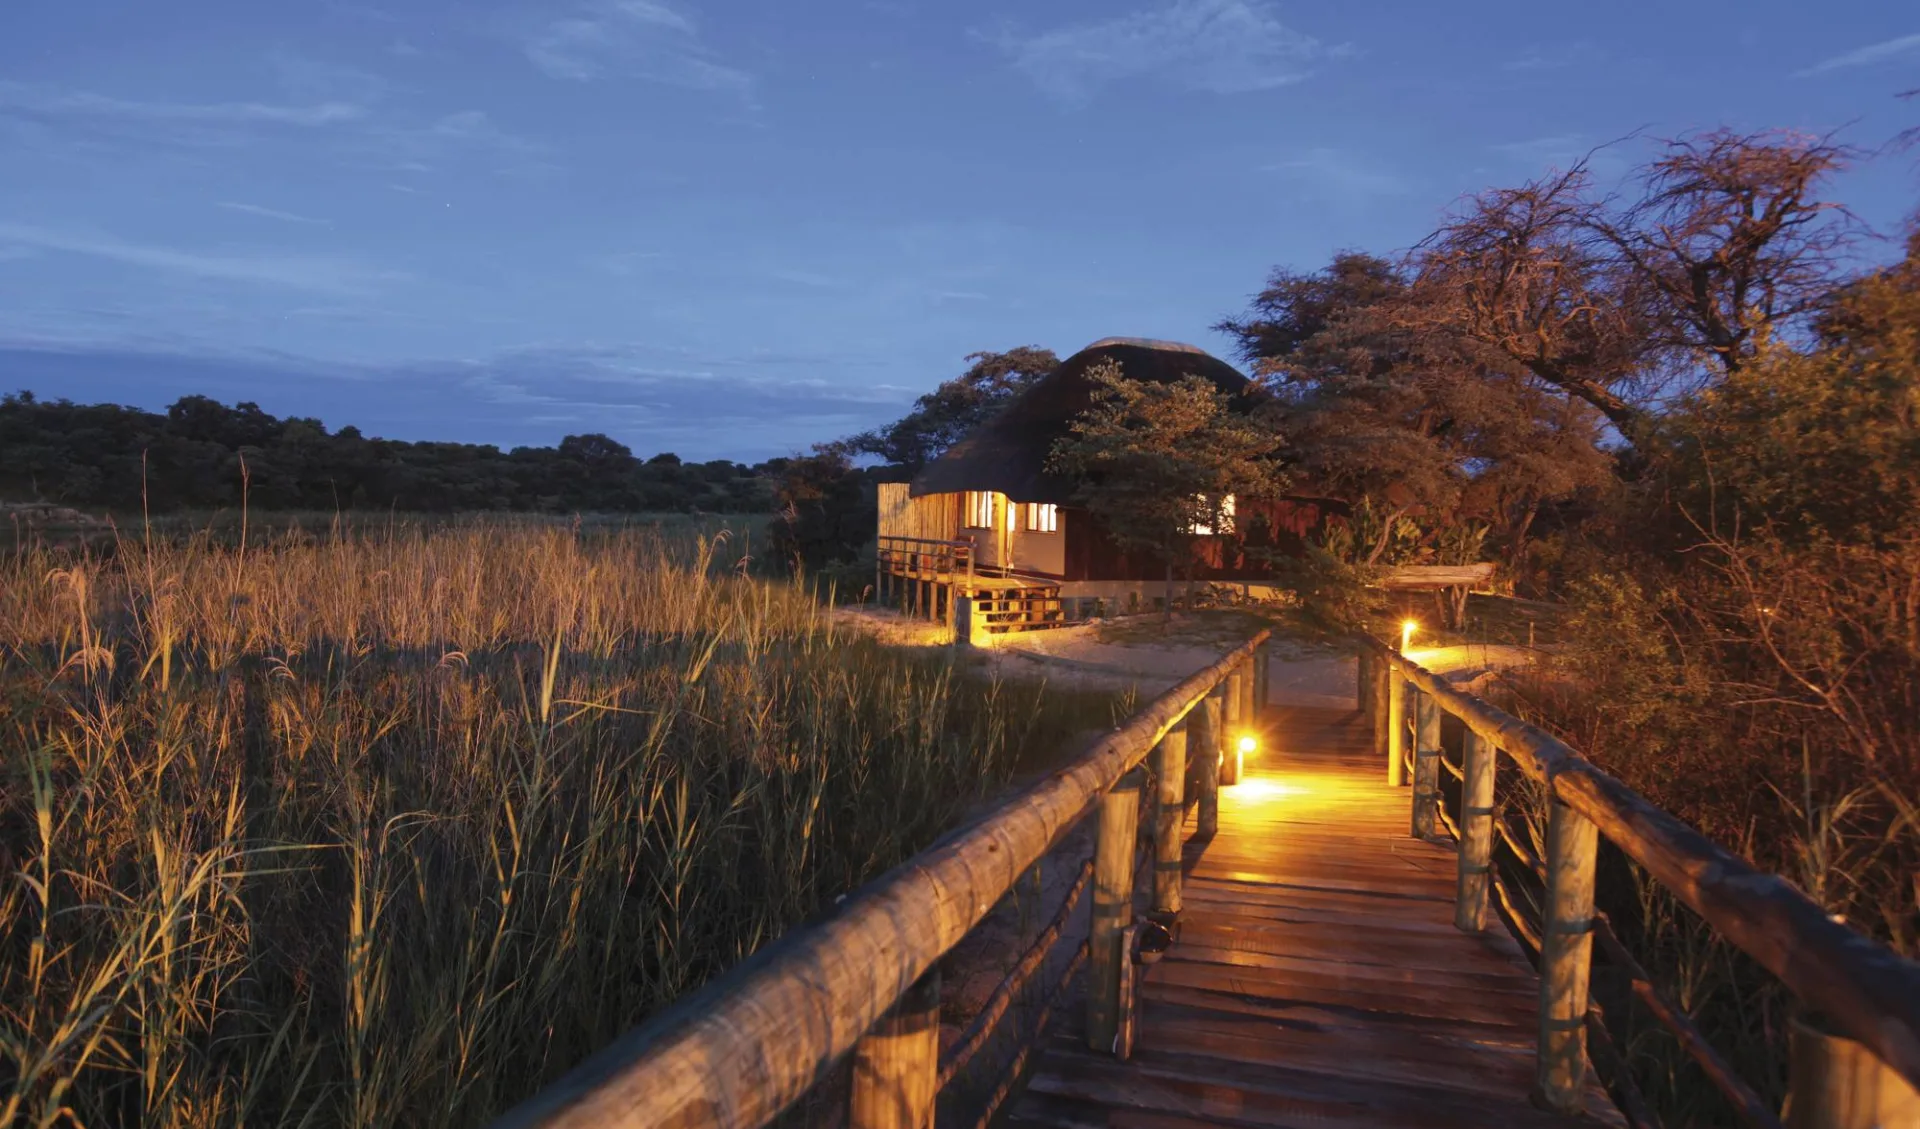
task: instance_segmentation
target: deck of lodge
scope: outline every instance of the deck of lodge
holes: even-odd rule
[[[1479,935],[1454,928],[1455,845],[1409,838],[1409,792],[1386,785],[1361,715],[1341,709],[1276,707],[1264,717],[1267,749],[1236,786],[1221,789],[1219,832],[1210,842],[1188,841],[1181,932],[1168,955],[1142,970],[1137,1041],[1128,1062],[1087,1049],[1080,1007],[1061,1008],[1006,1125],[1181,1129],[1197,1126],[1502,1127],[1627,1124],[1597,1084],[1588,1082],[1587,1119],[1550,1114],[1529,1103],[1540,1003],[1537,977],[1520,948],[1497,921]]]
[[[960,540],[939,540],[881,535],[877,542],[874,596],[879,605],[896,607],[902,614],[950,624],[956,598],[972,599],[978,627],[988,634],[1066,626],[1068,619],[1058,584],[1048,579],[1022,575],[998,568],[982,569],[974,560],[972,543]]]

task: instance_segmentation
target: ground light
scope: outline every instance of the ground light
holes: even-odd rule
[[[1244,778],[1245,764],[1247,757],[1257,749],[1257,739],[1251,734],[1241,736],[1235,744],[1233,750],[1233,763],[1231,773],[1222,773],[1226,782],[1237,784]],[[1226,755],[1224,749],[1222,755],[1223,769]]]

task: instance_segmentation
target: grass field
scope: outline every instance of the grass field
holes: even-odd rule
[[[526,522],[229,537],[120,538],[107,550],[35,546],[0,557],[0,1102],[0,1124],[112,1126],[447,1126],[475,1124],[945,830],[1012,770],[1111,716],[1109,700],[970,681],[937,653],[893,651],[835,632],[808,591],[750,574],[739,535],[637,528],[562,528]]]

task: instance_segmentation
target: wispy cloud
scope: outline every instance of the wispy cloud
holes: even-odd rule
[[[1312,74],[1317,64],[1351,53],[1345,46],[1331,46],[1285,25],[1266,0],[1176,0],[1171,4],[1109,19],[1025,35],[1006,29],[988,36],[1045,93],[1067,103],[1082,103],[1106,85],[1152,77],[1191,89],[1226,94],[1264,90],[1299,82]]]
[[[1263,170],[1280,174],[1296,181],[1316,193],[1343,199],[1403,194],[1410,188],[1402,178],[1343,151],[1326,147],[1314,147],[1293,158],[1271,162],[1263,166]]]
[[[1529,45],[1520,55],[1501,64],[1501,69],[1514,72],[1564,69],[1577,64],[1599,60],[1603,55],[1594,45],[1585,41],[1576,41],[1569,43],[1554,45]]]
[[[215,203],[217,207],[260,217],[293,223],[313,225],[325,225],[331,221],[310,217],[250,203],[222,201]]]
[[[143,123],[191,123],[215,125],[256,125],[324,127],[365,118],[368,107],[348,101],[321,101],[303,105],[246,101],[238,102],[196,103],[124,99],[79,91],[61,91],[15,82],[0,82],[0,111],[52,118],[88,118]]]
[[[457,155],[477,156],[506,166],[495,171],[515,175],[554,168],[533,158],[544,156],[546,147],[503,129],[483,111],[469,110],[425,118],[383,104],[380,80],[362,71],[279,57],[273,63],[283,89],[326,96],[307,102],[234,101],[197,103],[117,97],[86,91],[0,82],[0,122],[23,121],[46,130],[47,140],[87,135],[129,147],[231,148],[242,145],[297,144],[303,153],[323,153],[343,162],[411,172],[431,172]]]
[[[754,79],[747,71],[719,62],[701,38],[692,18],[660,0],[594,0],[575,9],[570,15],[544,23],[527,36],[523,47],[529,59],[550,77],[583,82],[608,77],[629,77],[687,89],[725,91],[749,97]]]
[[[185,249],[133,242],[103,233],[0,221],[0,251],[10,247],[82,256],[165,273],[207,280],[270,285],[340,295],[365,294],[405,277],[341,255]]]
[[[1793,77],[1804,78],[1840,69],[1872,65],[1914,54],[1920,54],[1920,32],[1878,42],[1826,59],[1794,73]]]

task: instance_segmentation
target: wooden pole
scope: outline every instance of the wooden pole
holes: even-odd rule
[[[1475,933],[1484,929],[1489,895],[1491,858],[1494,834],[1493,818],[1498,749],[1469,728],[1465,730],[1463,740],[1463,779],[1460,828],[1463,838],[1459,848],[1455,923],[1459,929]]]
[[[1415,838],[1433,838],[1438,832],[1438,805],[1440,801],[1441,711],[1439,704],[1428,695],[1415,690],[1412,694],[1417,719],[1414,740],[1414,769],[1411,832]]]
[[[932,1129],[938,1084],[940,979],[937,965],[923,975],[854,1047],[848,1109],[848,1129]]]
[[[1144,774],[1137,767],[1123,776],[1099,801],[1094,861],[1093,900],[1089,933],[1086,1032],[1088,1047],[1102,1053],[1115,1053],[1121,1024],[1123,963],[1131,957],[1124,950],[1124,933],[1132,921],[1133,909],[1135,841]]]
[[[1370,716],[1373,684],[1373,671],[1374,657],[1370,651],[1362,650],[1356,660],[1356,709],[1364,716]]]
[[[1184,721],[1164,735],[1151,755],[1151,766],[1156,778],[1152,910],[1159,914],[1178,914],[1182,909],[1182,848],[1181,833],[1184,821],[1184,794],[1188,740],[1187,727]]]
[[[1269,703],[1270,691],[1268,683],[1271,665],[1271,657],[1267,648],[1263,646],[1255,652],[1253,660],[1255,674],[1254,681],[1254,703],[1257,719],[1263,723]]]
[[[1409,686],[1396,669],[1389,676],[1386,729],[1387,781],[1390,787],[1399,787],[1405,784],[1404,754],[1407,737],[1407,695]]]
[[[1222,690],[1217,684],[1189,715],[1189,759],[1195,762],[1197,767],[1198,805],[1196,820],[1196,837],[1204,840],[1211,839],[1218,831],[1218,805],[1220,733],[1222,714]]]
[[[1395,676],[1389,664],[1383,659],[1377,658],[1374,671],[1375,683],[1373,694],[1374,720],[1377,752],[1384,757],[1388,739],[1389,723],[1388,717],[1390,692],[1389,685]]]
[[[1920,1125],[1920,1093],[1858,1042],[1831,1033],[1815,1015],[1795,1020],[1790,1031],[1789,1095],[1781,1117],[1787,1129],[1880,1129],[1884,1127]]]
[[[1585,1030],[1593,932],[1593,911],[1598,832],[1594,823],[1558,799],[1551,803],[1547,833],[1547,901],[1543,918],[1540,978],[1541,996],[1536,1083],[1539,1098],[1551,1109],[1568,1114],[1583,1109],[1587,1065]]]
[[[1216,736],[1221,753],[1218,781],[1221,786],[1230,786],[1238,783],[1240,770],[1239,740],[1246,728],[1245,689],[1249,682],[1244,665],[1234,668],[1225,681],[1224,712],[1224,725]]]
[[[975,645],[974,634],[975,628],[974,597],[967,595],[951,598],[953,631],[953,644],[958,647],[968,647]]]

